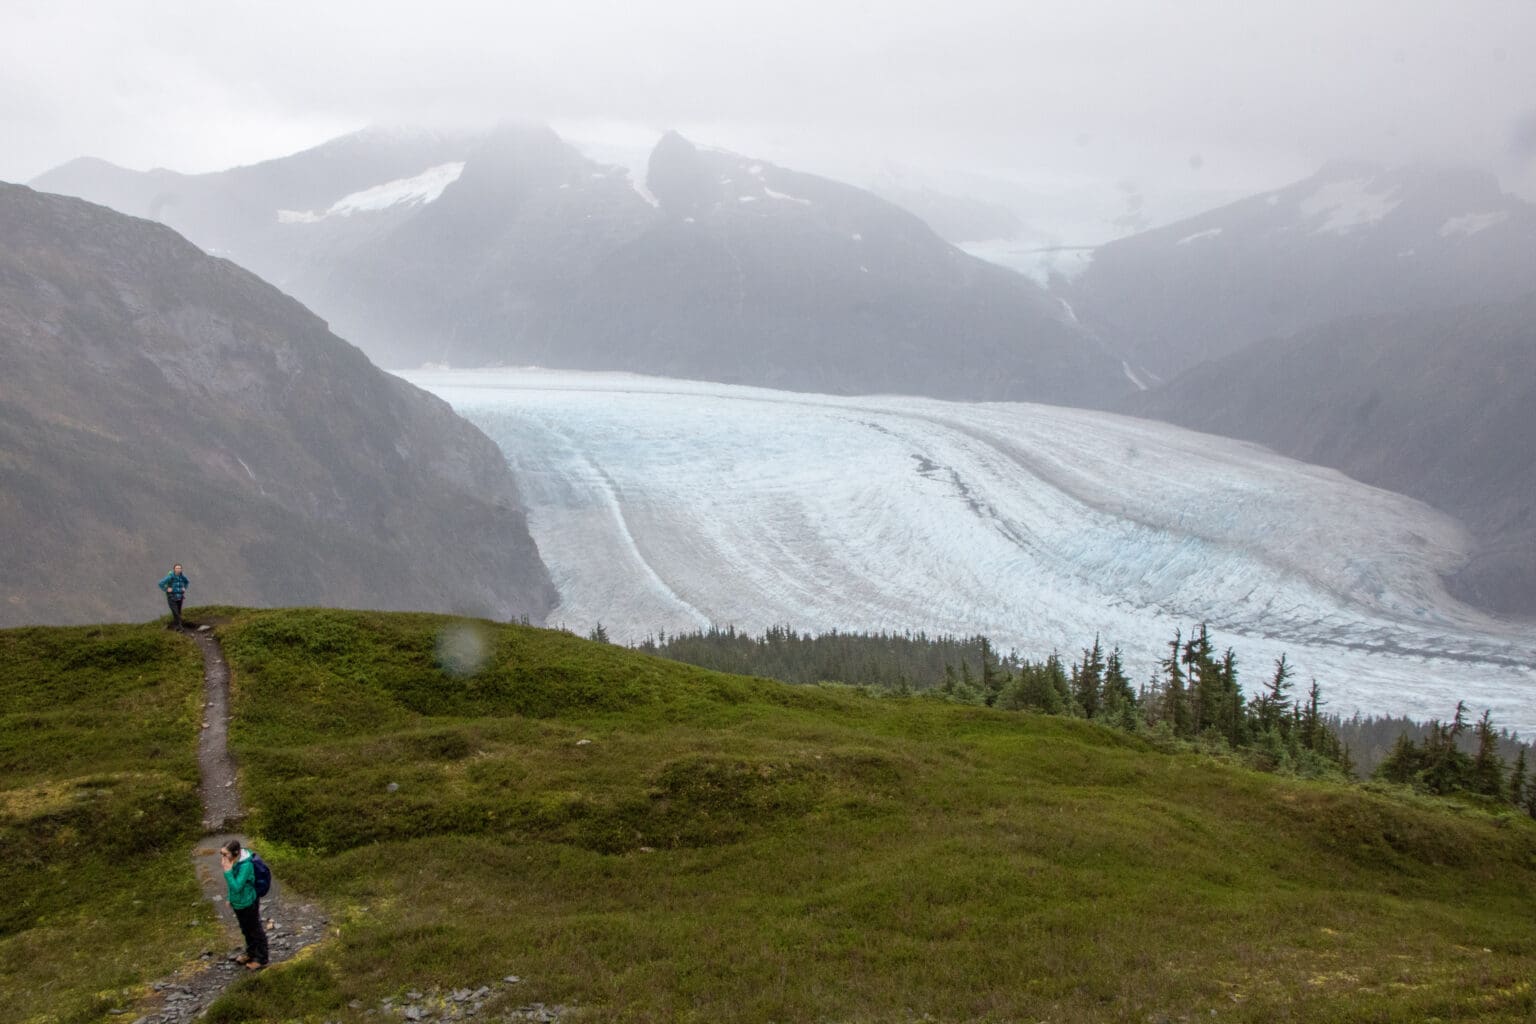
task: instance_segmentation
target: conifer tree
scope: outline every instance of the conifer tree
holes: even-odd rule
[[[1247,743],[1248,735],[1245,699],[1238,681],[1237,658],[1234,650],[1230,647],[1225,650],[1220,668],[1221,687],[1224,707],[1224,727],[1229,743],[1235,748]]]
[[[1459,702],[1450,726],[1433,719],[1427,726],[1422,749],[1422,764],[1416,781],[1434,794],[1447,794],[1466,789],[1471,771],[1471,760],[1459,747],[1459,738],[1465,731],[1465,703]]]
[[[1283,653],[1275,662],[1275,671],[1266,690],[1257,703],[1258,726],[1261,732],[1279,729],[1285,720],[1287,694],[1291,685],[1290,681],[1291,671],[1286,655]]]
[[[1197,630],[1192,633],[1185,649],[1185,665],[1193,732],[1200,733],[1217,726],[1221,719],[1225,705],[1221,688],[1220,673],[1209,638],[1206,623],[1200,623]]]
[[[1050,713],[1058,714],[1065,713],[1070,706],[1072,698],[1069,680],[1058,653],[1053,651],[1045,663],[1045,676],[1050,688],[1054,692],[1056,709]]]
[[[1134,731],[1137,720],[1137,698],[1124,672],[1121,651],[1117,646],[1110,654],[1105,664],[1103,694],[1103,717],[1108,723],[1129,731]]]
[[[1324,728],[1320,713],[1321,701],[1318,683],[1314,677],[1311,683],[1306,703],[1300,714],[1300,741],[1307,750],[1318,751],[1322,745],[1321,733]]]
[[[1185,685],[1186,678],[1181,666],[1183,647],[1181,630],[1176,629],[1175,638],[1168,644],[1169,654],[1161,663],[1164,674],[1163,695],[1163,706],[1160,716],[1161,720],[1168,722],[1175,736],[1186,738],[1191,735],[1191,725]]]
[[[981,686],[984,702],[989,706],[994,705],[1006,681],[1006,676],[997,665],[990,639],[983,635],[978,635],[976,639],[980,650],[981,668]]]
[[[1002,699],[1003,706],[1016,709],[1027,709],[1052,714],[1061,714],[1066,709],[1059,692],[1051,680],[1048,665],[1029,663],[1022,665],[1015,681]]]
[[[1450,729],[1449,736],[1452,741],[1458,741],[1460,737],[1466,731],[1466,717],[1467,709],[1465,701],[1461,700],[1457,704]]]
[[[1472,792],[1500,799],[1505,799],[1505,766],[1497,750],[1497,735],[1492,726],[1490,709],[1486,709],[1473,728],[1478,746],[1471,767],[1468,782]]]
[[[1098,718],[1103,702],[1103,694],[1105,666],[1100,637],[1096,634],[1092,648],[1084,649],[1082,662],[1073,669],[1073,697],[1083,716],[1090,719]]]
[[[1404,732],[1399,734],[1392,750],[1376,769],[1375,776],[1388,781],[1404,784],[1411,784],[1419,777],[1424,765],[1424,757],[1420,747]]]
[[[1526,801],[1527,789],[1527,761],[1526,748],[1521,746],[1510,774],[1508,789],[1508,796],[1511,803],[1517,807],[1523,808]]]

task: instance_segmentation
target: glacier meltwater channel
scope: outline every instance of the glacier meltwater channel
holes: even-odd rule
[[[1499,622],[1451,599],[1439,577],[1463,558],[1469,541],[1456,522],[1413,500],[1242,443],[1117,415],[1038,405],[957,403],[909,397],[834,397],[625,375],[536,370],[413,371],[402,376],[442,397],[499,443],[519,481],[533,533],[563,600],[549,620],[583,633],[599,621],[615,641],[726,623],[751,632],[782,623],[803,631],[883,630],[990,635],[1001,649],[1041,658],[1054,649],[1071,658],[1097,634],[1123,650],[1134,682],[1144,681],[1176,628],[1206,622],[1220,647],[1233,646],[1247,688],[1260,686],[1283,651],[1297,669],[1298,690],[1316,677],[1332,710],[1448,717],[1459,698],[1524,734],[1536,730],[1536,628]]]

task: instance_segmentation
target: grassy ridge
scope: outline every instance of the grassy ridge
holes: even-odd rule
[[[0,630],[0,946],[0,1019],[51,1021],[93,1020],[124,1001],[132,985],[170,970],[214,940],[218,933],[211,907],[200,901],[188,857],[200,823],[196,746],[200,718],[201,662],[196,648],[157,625]]]
[[[332,903],[342,933],[304,964],[250,980],[216,1007],[213,1019],[362,1019],[346,1005],[417,987],[475,985],[513,972],[528,979],[519,997],[585,1006],[592,1019],[651,1020],[1138,1020],[1162,1014],[1235,1020],[1527,1020],[1533,1008],[1536,831],[1528,821],[1455,805],[1264,776],[1185,755],[1170,756],[1086,723],[724,676],[543,630],[457,623],[440,617],[312,611],[243,613],[221,632],[235,672],[235,743],[254,824],[281,876]]]

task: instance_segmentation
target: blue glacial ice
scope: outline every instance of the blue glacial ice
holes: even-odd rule
[[[1245,684],[1257,687],[1283,651],[1297,667],[1302,689],[1315,676],[1332,710],[1446,717],[1459,699],[1528,735],[1536,726],[1536,628],[1498,621],[1449,597],[1439,575],[1464,559],[1470,541],[1458,523],[1420,503],[1250,445],[1129,417],[1042,405],[954,403],[907,397],[832,397],[626,375],[527,370],[419,371],[402,375],[445,399],[500,444],[520,484],[532,532],[563,599],[549,620],[583,633],[599,621],[618,642],[718,623],[755,631],[776,623],[804,630],[907,630],[987,635],[1027,656],[1073,655],[1097,633],[1123,649],[1135,683],[1145,679],[1174,629],[1205,621],[1221,645],[1236,647]]]

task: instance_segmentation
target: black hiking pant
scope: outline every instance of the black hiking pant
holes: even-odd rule
[[[179,629],[182,627],[182,614],[183,598],[178,598],[167,592],[167,598],[168,604],[173,620],[173,627]]]
[[[268,944],[261,918],[259,899],[246,908],[232,908],[245,941],[245,953],[253,961],[264,965],[268,963]]]

